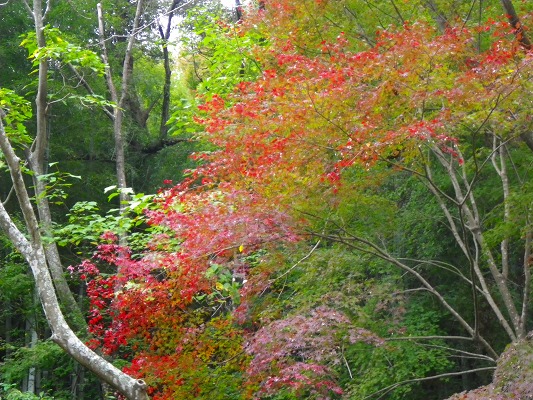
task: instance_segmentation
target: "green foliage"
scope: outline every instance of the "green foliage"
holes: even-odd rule
[[[46,26],[44,30],[45,39],[47,43],[45,47],[39,47],[37,41],[36,33],[32,31],[24,35],[21,45],[27,49],[29,56],[27,57],[33,61],[33,66],[37,67],[42,60],[52,60],[71,65],[89,69],[97,73],[101,76],[105,73],[105,65],[96,53],[69,42],[64,39],[64,35],[59,29]]]
[[[106,232],[112,232],[118,235],[128,234],[128,242],[133,249],[141,249],[145,247],[154,229],[148,229],[145,225],[143,230],[135,230],[143,226],[146,222],[144,211],[157,206],[153,203],[154,195],[146,195],[142,193],[134,194],[131,188],[119,189],[131,195],[131,199],[127,203],[123,213],[119,213],[119,209],[112,209],[103,214],[96,201],[84,201],[75,203],[67,214],[68,222],[63,225],[57,225],[54,232],[58,245],[63,246],[71,245],[78,246],[82,244],[94,246],[100,242],[100,236]],[[119,196],[119,190],[114,186],[107,187],[104,192],[111,192],[108,196],[108,202]]]
[[[194,167],[197,164],[189,158],[190,154],[197,150],[202,148],[202,144],[193,140],[185,140],[162,149],[156,154],[151,155],[145,158],[143,162],[145,169],[139,179],[143,182],[135,181],[137,189],[149,193],[153,193],[160,189],[162,185],[166,186],[170,182],[179,182],[184,179],[187,171]],[[189,123],[196,124],[185,115],[182,121],[187,127]],[[183,131],[175,130],[171,130],[171,135],[182,135]],[[181,113],[177,112],[173,114],[176,116]],[[176,127],[181,126],[176,123]],[[189,114],[192,118],[193,113]]]
[[[32,111],[31,104],[21,96],[17,95],[14,91],[0,87],[0,116],[3,120],[5,132],[14,144],[25,145],[31,143],[31,139],[27,132],[24,123],[32,117]]]
[[[20,45],[28,51],[28,58],[32,60],[34,69],[33,74],[37,71],[39,64],[43,61],[49,62],[54,61],[54,69],[59,70],[65,65],[69,65],[83,73],[83,71],[89,71],[95,74],[99,77],[103,77],[106,68],[99,55],[95,52],[69,42],[65,38],[65,34],[58,29],[45,26],[44,33],[46,44],[44,47],[39,47],[37,41],[36,33],[32,31],[22,35],[23,40]],[[75,100],[85,107],[114,107],[113,103],[109,101],[103,96],[92,93],[82,95],[71,89],[67,96],[60,89],[58,93],[49,93],[49,99],[55,102],[60,102],[65,104],[67,99]],[[66,84],[62,76],[62,85]],[[53,78],[53,74],[49,77]]]
[[[185,36],[183,41],[186,48],[186,55],[192,59],[192,69],[191,74],[194,74],[199,81],[195,86],[198,93],[208,99],[214,94],[222,96],[233,91],[236,85],[240,82],[254,80],[262,73],[262,68],[254,53],[256,46],[267,47],[267,40],[254,31],[243,31],[238,24],[229,24],[223,21],[219,16],[204,12],[202,8],[192,10],[184,23],[189,26],[193,26],[194,36]]]
[[[386,320],[379,324],[389,332],[391,339],[382,346],[374,347],[359,343],[346,349],[346,356],[352,371],[358,371],[346,382],[350,398],[364,398],[373,394],[384,395],[388,393],[386,398],[393,400],[439,398],[451,393],[458,389],[450,386],[447,392],[436,395],[432,386],[426,386],[422,383],[406,381],[418,378],[441,374],[449,371],[454,367],[454,363],[450,361],[446,344],[439,340],[420,341],[394,340],[394,337],[436,335],[440,333],[438,326],[441,316],[436,312],[427,309],[416,303],[411,303],[399,326],[394,327]]]
[[[22,392],[15,387],[17,386],[13,384],[1,383],[0,396],[4,395],[6,400],[54,400],[55,398],[48,395],[42,392],[38,395],[28,392]],[[4,398],[4,397],[0,397],[0,398]]]
[[[81,180],[81,176],[74,175],[67,172],[60,171],[57,165],[59,163],[52,163],[48,166],[57,170],[50,173],[40,175],[36,178],[45,184],[45,190],[40,195],[41,198],[36,199],[39,201],[46,196],[51,204],[62,205],[68,196],[66,190],[72,186],[71,179],[76,179]]]
[[[33,283],[28,273],[27,266],[20,260],[4,260],[1,268],[0,269],[0,298],[4,301],[17,301],[32,293],[33,287]],[[18,253],[12,253],[16,256]]]
[[[289,273],[272,284],[269,292],[256,307],[260,307],[261,318],[277,318],[289,311],[306,310],[318,305],[325,306],[344,311],[351,319],[353,326],[365,327],[384,337],[438,335],[443,333],[439,326],[445,315],[432,309],[425,299],[407,298],[401,295],[401,275],[387,264],[358,255],[337,245],[318,247],[309,258],[291,269]],[[391,385],[391,392],[386,398],[399,400],[407,398],[421,400],[433,396],[431,385],[415,384],[394,386],[399,382],[420,377],[435,375],[451,370],[454,366],[443,341],[435,340],[426,342],[398,341],[391,340],[380,346],[361,343],[348,345],[342,350],[347,364],[340,364],[335,368],[346,390],[345,398],[364,398]],[[274,399],[292,399],[290,391],[282,391],[275,396],[267,397]],[[291,257],[295,265],[305,255],[303,250]],[[442,396],[454,392],[451,386],[448,392],[443,392]],[[266,298],[276,298],[277,302],[270,301]]]
[[[3,363],[0,367],[3,381],[7,383],[16,383],[22,381],[32,367],[55,372],[46,382],[43,382],[43,389],[54,389],[54,381],[59,381],[71,373],[73,365],[69,358],[59,346],[50,341],[39,341],[33,348],[21,347],[14,351]]]
[[[234,279],[233,273],[223,265],[213,264],[207,269],[206,274],[207,278],[215,280],[215,289],[207,296],[210,300],[214,300],[219,303],[223,304],[229,302],[235,305],[239,305],[240,301],[240,295],[239,290],[242,286],[242,284]],[[206,295],[201,295],[196,299],[200,300]]]
[[[176,135],[191,135],[199,132],[203,129],[201,125],[196,122],[194,117],[198,114],[198,109],[197,111],[198,102],[194,99],[183,98],[176,101],[171,117],[169,118],[168,125],[170,125],[169,133]]]
[[[459,73],[472,72],[465,81],[480,73],[461,61],[475,53],[474,47],[489,48],[491,32],[483,32],[451,57],[441,57],[442,48],[433,31],[416,42],[402,43],[402,34],[374,52],[354,52],[371,47],[378,36],[374,30],[403,25],[407,21],[434,21],[440,14],[467,27],[498,13],[493,0],[475,21],[471,1],[385,2],[314,0],[268,2],[280,7],[266,10],[250,25],[225,23],[217,14],[196,9],[185,22],[195,32],[185,37],[186,56],[191,65],[181,77],[200,96],[196,98],[181,87],[171,120],[172,133],[186,138],[201,133],[199,103],[216,95],[225,100],[221,108],[265,94],[249,107],[250,114],[221,115],[233,124],[216,139],[228,148],[246,143],[214,167],[228,166],[232,173],[213,183],[223,188],[235,182],[248,194],[268,198],[259,207],[294,211],[295,219],[310,218],[296,229],[300,235],[315,234],[323,238],[251,252],[230,241],[238,230],[278,226],[278,221],[262,216],[237,220],[245,207],[229,207],[221,212],[195,221],[196,210],[213,207],[212,198],[199,198],[188,209],[178,200],[167,209],[178,227],[190,216],[190,229],[181,237],[161,226],[148,226],[146,212],[154,209],[162,198],[126,191],[132,197],[123,216],[115,210],[105,211],[104,197],[115,206],[119,192],[111,185],[113,158],[109,122],[81,107],[113,107],[102,95],[81,95],[75,88],[64,98],[62,69],[67,63],[90,73],[91,79],[101,77],[105,68],[96,54],[72,43],[92,42],[95,29],[89,19],[95,2],[59,2],[53,16],[65,32],[79,21],[84,33],[70,40],[58,28],[45,28],[46,47],[37,47],[35,33],[26,34],[23,41],[35,68],[41,60],[51,60],[50,82],[58,88],[49,111],[51,131],[58,139],[51,147],[51,159],[68,160],[70,173],[56,171],[39,177],[46,185],[45,195],[57,206],[76,200],[66,217],[68,221],[56,225],[57,244],[77,254],[91,253],[105,231],[127,236],[136,260],[153,251],[163,273],[125,282],[121,295],[132,297],[124,312],[142,309],[131,322],[134,329],[146,318],[149,328],[122,349],[120,356],[136,360],[116,362],[147,379],[154,389],[173,398],[244,399],[244,333],[226,314],[241,305],[249,306],[246,334],[253,335],[262,325],[324,305],[345,312],[353,326],[363,327],[391,340],[380,346],[358,343],[343,346],[341,359],[331,368],[346,389],[346,398],[362,399],[377,392],[390,399],[428,399],[455,389],[452,383],[396,385],[403,381],[450,371],[454,366],[443,341],[399,341],[396,337],[449,334],[458,329],[420,288],[419,283],[373,256],[363,244],[358,254],[350,246],[355,236],[371,241],[425,275],[461,313],[471,318],[472,305],[468,288],[459,287],[449,265],[469,266],[450,233],[440,208],[420,180],[424,165],[415,163],[419,156],[434,170],[432,180],[445,195],[453,195],[453,184],[434,158],[424,156],[425,147],[393,142],[397,128],[413,116],[427,122],[447,108],[459,113],[443,129],[447,135],[456,135],[465,156],[465,172],[481,211],[486,244],[497,253],[503,239],[521,244],[530,228],[531,200],[530,155],[515,141],[508,141],[508,169],[517,172],[511,179],[512,191],[504,203],[497,174],[480,169],[479,165],[490,164],[491,146],[470,131],[487,117],[486,104],[465,96],[452,105]],[[137,185],[151,190],[166,179],[182,180],[181,170],[194,164],[185,158],[198,145],[184,141],[147,156],[142,149],[155,140],[158,120],[152,117],[140,124],[133,105],[126,126],[131,144],[129,175]],[[14,351],[1,367],[7,398],[36,398],[19,392],[12,385],[23,377],[31,366],[57,371],[57,379],[65,380],[72,367],[51,342],[40,342],[33,350],[22,347],[20,331],[4,348]],[[156,108],[163,75],[156,43],[147,32],[136,55],[130,102],[138,101],[140,109]],[[33,312],[32,285],[25,268],[15,253],[0,266],[0,298],[22,314]],[[30,104],[12,90],[0,89],[0,103],[9,137],[23,148],[32,141],[25,128],[32,117]],[[127,31],[134,4],[125,0],[112,0],[107,6],[108,31],[117,39],[109,42],[111,55],[120,54],[125,45],[121,35]],[[513,102],[527,110],[527,100],[511,92],[502,110],[491,110],[492,125],[486,127],[508,137],[521,132],[514,116]],[[166,274],[181,258],[163,257],[170,253],[183,256],[184,240],[193,236],[199,248],[180,269],[192,275],[182,282]],[[185,306],[176,293],[193,286],[199,276],[214,286],[197,291]],[[512,266],[509,282],[521,282],[522,249],[518,245],[511,253]],[[347,157],[338,174],[339,186],[332,190],[324,176],[341,157]],[[283,388],[268,398],[282,400],[312,397]],[[243,285],[235,281],[235,266],[242,264],[251,278]],[[363,127],[365,121],[369,134],[361,143],[352,140]],[[87,178],[77,189],[68,182],[78,174]],[[215,249],[208,247],[224,234],[231,238]],[[368,56],[381,57],[381,63],[356,63]],[[197,183],[168,191],[192,193]],[[485,333],[497,325],[487,317],[482,322]],[[194,276],[194,266],[206,260],[207,268]],[[363,154],[376,156],[357,165],[352,162]],[[470,248],[477,248],[466,227],[462,226]],[[450,210],[455,221],[462,217],[456,203]],[[491,81],[478,84],[487,94],[493,90]],[[264,129],[264,142],[252,141],[259,130]],[[406,30],[425,29],[423,24],[406,24]],[[253,182],[261,171],[267,171],[265,182]],[[349,151],[365,141],[367,148],[358,153]],[[158,14],[155,1],[144,18]],[[510,206],[511,217],[503,222],[504,207]],[[118,302],[119,296],[109,284],[110,298]],[[275,203],[278,193],[287,193],[285,202]],[[246,82],[257,82],[253,90],[245,91]],[[113,56],[111,64],[120,66],[121,56]],[[450,90],[449,99],[433,93]],[[413,170],[398,172],[394,166],[402,165]],[[96,91],[103,93],[103,82],[96,81]],[[262,75],[267,64],[275,73]],[[514,71],[505,71],[500,77],[513,77]],[[165,311],[157,315],[156,299]],[[439,265],[414,260],[439,260]],[[368,98],[378,99],[366,110]],[[145,359],[138,349],[153,353]],[[111,161],[109,169],[97,160]],[[242,136],[227,136],[242,129]],[[347,68],[336,70],[339,60]],[[333,243],[344,235],[346,243]],[[391,385],[391,393],[378,392]],[[63,99],[76,100],[68,107]],[[0,62],[7,51],[0,48]],[[291,74],[295,82],[283,82]],[[165,240],[154,240],[160,232]]]

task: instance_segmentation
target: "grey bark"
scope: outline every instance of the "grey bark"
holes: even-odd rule
[[[122,78],[120,95],[113,81],[111,68],[110,68],[105,39],[105,30],[102,6],[99,2],[97,6],[99,29],[99,40],[103,58],[106,65],[106,80],[111,99],[116,104],[113,114],[113,126],[115,146],[115,152],[117,183],[118,188],[120,192],[119,196],[120,204],[120,211],[123,212],[125,208],[125,204],[129,197],[123,189],[127,188],[125,168],[125,145],[123,128],[123,109],[128,96],[128,86],[131,79],[132,71],[130,66],[135,38],[138,33],[140,19],[144,2],[143,0],[138,0],[131,34],[129,35],[122,69]]]
[[[52,334],[52,339],[71,356],[82,365],[91,371],[103,381],[106,382],[130,400],[148,400],[145,381],[132,378],[92,351],[77,337],[67,323],[60,308],[52,278],[49,271],[38,223],[21,173],[20,160],[15,153],[7,138],[1,118],[0,119],[0,148],[4,155],[13,182],[19,205],[23,215],[28,238],[19,230],[2,204],[0,202],[0,226],[28,263],[34,277],[37,293]]]
[[[33,309],[31,313],[27,316],[26,321],[26,346],[31,349],[35,348],[38,342],[37,327],[37,321],[36,316]],[[32,393],[37,394],[37,377],[38,371],[34,364],[29,370],[27,376],[27,386],[26,391]],[[38,298],[35,292],[32,297],[34,305],[37,305]]]
[[[448,21],[446,17],[439,9],[439,8],[436,3],[432,0],[428,0],[424,2],[425,6],[429,9],[441,33],[444,33],[449,26],[449,25]]]
[[[30,168],[34,172],[33,179],[38,212],[43,236],[53,238],[51,213],[46,193],[45,183],[38,178],[45,173],[46,152],[49,145],[49,138],[47,126],[48,92],[47,78],[48,72],[48,61],[44,59],[39,62],[38,77],[38,85],[36,99],[36,138],[27,157]],[[81,311],[67,283],[57,247],[55,243],[48,241],[44,246],[47,262],[60,303],[64,306],[71,321],[76,329],[82,331],[86,329],[86,324]],[[46,40],[44,34],[44,17],[42,9],[42,0],[35,0],[30,11],[34,21],[37,43],[39,47],[46,47]],[[45,14],[49,9],[49,3],[47,2]]]
[[[519,44],[526,50],[532,50],[532,45],[530,40],[526,33],[518,15],[511,0],[500,0],[500,1],[507,16],[509,23],[514,30],[514,32]],[[533,151],[533,132],[530,127],[526,127],[524,132],[520,135],[522,139],[531,151]]]

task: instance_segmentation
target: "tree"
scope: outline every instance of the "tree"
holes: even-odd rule
[[[98,3],[99,39],[104,61],[107,65],[106,80],[111,99],[115,105],[113,109],[113,127],[115,147],[116,170],[118,187],[120,190],[120,196],[119,200],[121,210],[129,197],[126,191],[127,185],[126,181],[125,162],[125,148],[123,126],[123,109],[128,95],[129,83],[131,78],[132,70],[131,66],[133,62],[132,55],[134,42],[138,32],[140,19],[144,1],[140,0],[137,4],[132,30],[128,37],[126,50],[123,63],[121,81],[121,90],[119,94],[114,83],[111,71],[105,43],[105,33],[103,15],[101,3]]]
[[[377,38],[376,46],[366,51],[353,51],[354,44],[342,33],[335,43],[324,42],[316,53],[301,44],[303,38],[283,38],[272,46],[278,50],[271,64],[266,58],[263,77],[255,82],[241,84],[229,100],[229,108],[219,96],[200,108],[207,114],[201,120],[211,141],[219,150],[200,155],[205,165],[197,169],[189,183],[200,177],[205,185],[232,193],[246,192],[255,199],[265,199],[261,205],[304,218],[310,226],[302,231],[384,260],[408,273],[420,286],[412,289],[431,293],[441,305],[463,328],[467,335],[463,339],[479,343],[494,361],[502,347],[489,330],[481,330],[479,305],[490,311],[509,341],[523,338],[527,332],[530,252],[529,207],[519,199],[528,185],[518,169],[510,176],[509,161],[521,154],[519,135],[527,131],[522,100],[529,97],[530,56],[517,49],[513,37],[505,39],[505,23],[493,23],[482,29],[494,30],[497,39],[487,51],[478,54],[472,45],[475,36],[463,28],[450,28],[440,36],[426,24],[418,23],[396,31],[382,32]],[[346,222],[355,216],[334,217],[348,201],[358,205],[358,181],[367,169],[380,170],[384,177],[401,170],[420,180],[434,199],[461,255],[460,263],[404,258],[389,241],[386,232],[377,232],[358,226],[356,230]],[[471,290],[473,311],[458,309],[426,274],[432,267],[453,271]],[[490,200],[479,198],[485,189],[482,180],[500,181],[499,195]],[[267,13],[262,21],[251,22],[272,31],[279,15]],[[271,8],[285,12],[299,10],[296,5],[273,1]],[[328,192],[333,205],[315,198],[316,193]],[[488,213],[497,213],[499,222],[487,223]],[[299,198],[316,199],[311,206],[298,203]],[[521,233],[506,229],[512,225],[522,227]],[[290,22],[296,20],[288,13]],[[509,282],[519,280],[518,286]],[[506,116],[512,114],[512,123]]]
[[[35,280],[37,292],[48,322],[52,331],[52,339],[75,359],[105,381],[122,392],[130,399],[139,399],[146,398],[145,383],[131,378],[91,351],[87,347],[73,332],[66,322],[60,309],[52,279],[48,269],[48,262],[44,248],[39,226],[27,192],[21,170],[20,160],[14,151],[7,137],[3,122],[0,120],[0,147],[10,171],[14,186],[29,235],[28,240],[14,223],[3,205],[0,205],[0,225],[14,245],[27,261],[32,271]],[[9,115],[2,110],[2,119],[10,120]]]
[[[44,178],[44,169],[45,151],[48,146],[48,133],[46,128],[48,104],[48,62],[62,44],[60,37],[54,44],[53,52],[47,53],[52,48],[47,41],[44,21],[50,9],[50,2],[44,8],[42,2],[35,0],[32,9],[25,1],[25,5],[34,21],[36,46],[30,52],[38,69],[38,82],[36,100],[36,134],[32,146],[28,148],[27,143],[32,141],[26,134],[23,122],[32,116],[28,103],[12,92],[4,90],[2,103],[0,127],[0,146],[11,176],[20,209],[22,213],[29,238],[26,238],[22,232],[15,224],[4,206],[0,207],[0,224],[11,241],[24,257],[30,266],[35,280],[37,292],[52,332],[52,339],[75,359],[102,379],[131,399],[147,398],[144,382],[131,378],[90,350],[73,332],[64,319],[56,294],[61,294],[62,300],[76,309],[74,299],[64,279],[62,267],[55,244],[43,240],[43,236],[51,237],[51,218]],[[39,218],[35,214],[23,178],[21,161],[15,152],[10,140],[23,149],[28,150],[28,164],[34,180]],[[81,58],[80,65],[87,66],[86,59]],[[90,57],[90,53],[83,54]]]
[[[204,151],[193,155],[198,163],[179,184],[169,184],[151,199],[137,194],[122,211],[135,209],[135,221],[126,223],[143,234],[131,235],[129,248],[106,231],[94,256],[79,266],[80,279],[86,281],[91,305],[91,347],[125,361],[124,371],[146,380],[149,393],[157,398],[240,398],[292,398],[351,395],[360,396],[383,395],[405,383],[423,384],[434,378],[490,372],[505,344],[525,337],[529,325],[531,182],[525,164],[530,152],[520,137],[530,132],[531,56],[520,47],[522,38],[503,18],[482,24],[469,18],[456,26],[433,2],[425,2],[434,13],[410,24],[399,4],[387,3],[388,17],[366,10],[374,18],[382,19],[383,30],[369,34],[353,0],[341,7],[334,1],[264,2],[260,10],[253,9],[235,26],[204,18],[191,54],[206,58],[195,66],[204,102],[195,112],[173,118],[208,143]],[[25,240],[2,208],[2,224],[37,274],[43,274],[42,244],[16,159],[7,139],[19,150],[28,140],[18,122],[26,120],[24,102],[9,92],[5,116],[3,149],[32,240]],[[44,273],[39,290],[59,344],[67,336]],[[406,362],[391,374],[387,365],[401,359]],[[413,398],[427,398],[427,387],[411,393]],[[372,370],[359,379],[353,375],[354,368]],[[444,359],[448,353],[461,358],[456,364]],[[76,358],[94,357],[82,347]],[[224,69],[238,72],[227,80]],[[388,20],[402,22],[400,27],[389,26]],[[395,399],[404,397],[407,390],[394,393]],[[77,209],[93,210],[88,202]],[[219,380],[230,383],[221,389]]]

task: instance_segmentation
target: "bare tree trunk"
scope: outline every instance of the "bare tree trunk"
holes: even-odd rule
[[[510,25],[514,29],[514,33],[516,37],[518,42],[523,48],[530,51],[533,47],[529,39],[517,13],[511,0],[500,0]],[[533,132],[530,126],[526,127],[524,132],[520,135],[525,144],[533,151]]]
[[[48,92],[47,83],[48,67],[47,60],[43,59],[39,63],[38,75],[39,75],[36,99],[36,124],[37,128],[35,140],[27,157],[30,168],[33,172],[33,179],[40,223],[43,234],[47,237],[52,238],[52,218],[48,200],[46,195],[45,182],[38,178],[45,173],[45,157],[49,144],[49,138],[47,126],[47,111],[48,107],[47,98]],[[69,319],[77,330],[84,331],[87,327],[82,313],[67,283],[57,247],[55,243],[48,240],[44,247],[51,275],[61,304],[65,306]],[[34,20],[37,43],[39,47],[46,47],[46,40],[44,34],[44,18],[41,0],[34,0],[33,9],[29,9]],[[45,13],[50,9],[48,1]]]
[[[168,135],[168,129],[167,122],[170,116],[170,100],[171,78],[172,71],[170,65],[170,55],[168,49],[168,41],[170,37],[172,20],[177,7],[181,0],[173,0],[172,4],[167,14],[168,18],[165,32],[160,24],[158,24],[158,31],[163,42],[162,46],[165,72],[165,78],[163,92],[163,98],[161,114],[160,135],[159,134],[161,142],[166,139]]]
[[[486,286],[484,275],[479,267],[479,261],[476,261],[476,274],[483,288],[484,295],[503,325],[512,341],[525,336],[524,326],[520,323],[520,315],[517,309],[508,283],[502,271],[502,265],[498,266],[495,256],[487,244],[476,200],[474,196],[471,184],[467,178],[464,166],[455,167],[455,160],[446,155],[438,147],[433,146],[432,151],[447,172],[454,189],[453,201],[465,219],[461,226],[470,235],[476,248],[477,258],[482,255],[500,295],[505,312],[509,315],[509,321],[505,318],[500,308],[493,299],[489,301],[492,297]],[[430,186],[437,187],[432,182]],[[505,191],[505,187],[501,190]]]
[[[428,8],[433,16],[434,19],[437,24],[438,28],[441,33],[444,33],[449,26],[449,23],[446,17],[439,9],[438,5],[432,0],[426,0],[424,3],[426,7],[427,8]]]
[[[32,311],[29,314],[26,319],[26,346],[31,349],[35,348],[38,342],[37,327],[37,319],[34,311]],[[38,371],[35,365],[32,365],[28,371],[27,380],[27,387],[26,391],[37,395],[37,375]],[[37,305],[38,299],[36,291],[33,292],[32,299],[32,307],[35,311],[35,306]]]
[[[4,323],[5,335],[5,353],[7,359],[11,353],[11,335],[13,327],[12,322],[12,308],[11,301],[7,300],[3,305],[3,309],[5,310],[5,319]]]
[[[127,186],[125,167],[125,147],[123,127],[123,110],[128,94],[128,87],[132,72],[130,65],[132,61],[133,46],[135,41],[135,37],[138,33],[140,17],[141,17],[144,0],[138,0],[132,31],[128,38],[125,56],[123,61],[121,91],[119,95],[113,80],[105,43],[105,28],[101,2],[97,5],[99,28],[99,38],[103,56],[106,67],[106,80],[111,99],[116,104],[113,114],[114,126],[113,124],[115,147],[115,152],[117,183],[119,191],[120,211],[123,212],[125,208],[125,202],[130,198],[124,190]]]
[[[7,138],[1,118],[0,119],[0,148],[3,153],[8,166],[28,234],[28,239],[14,223],[1,202],[0,205],[0,226],[17,249],[29,264],[34,277],[37,293],[45,315],[52,332],[52,339],[71,356],[82,365],[97,375],[102,381],[106,382],[130,400],[148,400],[145,381],[132,378],[92,351],[78,338],[67,324],[61,311],[47,263],[38,222],[25,186],[21,170],[20,162]]]
[[[493,135],[493,150],[491,160],[494,168],[501,180],[502,184],[504,215],[504,221],[510,221],[510,203],[509,205],[510,189],[509,180],[507,172],[506,159],[506,146],[500,139]],[[502,275],[507,281],[509,273],[509,238],[505,237],[500,244],[501,251],[502,267]]]

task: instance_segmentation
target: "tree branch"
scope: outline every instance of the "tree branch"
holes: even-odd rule
[[[490,355],[496,359],[498,356],[492,347],[483,337],[475,335],[475,331],[470,325],[446,300],[438,290],[432,285],[417,271],[410,267],[391,255],[386,251],[370,241],[352,234],[348,232],[341,227],[340,229],[348,236],[337,236],[315,233],[311,233],[312,235],[341,243],[353,249],[364,253],[369,254],[384,260],[393,265],[407,272],[421,283],[439,302],[460,324],[470,335],[480,341]],[[358,246],[356,243],[362,244],[368,247]]]
[[[428,377],[418,378],[406,380],[394,384],[386,387],[367,396],[363,400],[369,399],[377,395],[380,395],[378,399],[382,398],[384,395],[400,386],[412,383],[422,382],[425,381],[450,377],[464,375],[462,374],[476,373],[478,372],[495,370],[497,367],[485,367],[481,368],[474,369],[468,370],[441,374]]]
[[[532,47],[530,40],[525,32],[520,20],[518,16],[511,0],[500,0],[503,7],[507,16],[509,23],[514,30],[515,35],[520,45],[529,51]]]
[[[96,95],[92,88],[89,84],[84,78],[77,70],[72,64],[69,63],[67,64],[70,69],[76,76],[80,83],[82,84],[89,94],[94,95],[92,96]],[[107,108],[105,106],[101,109],[112,122],[114,119],[114,113]],[[106,66],[108,65],[106,62]]]

